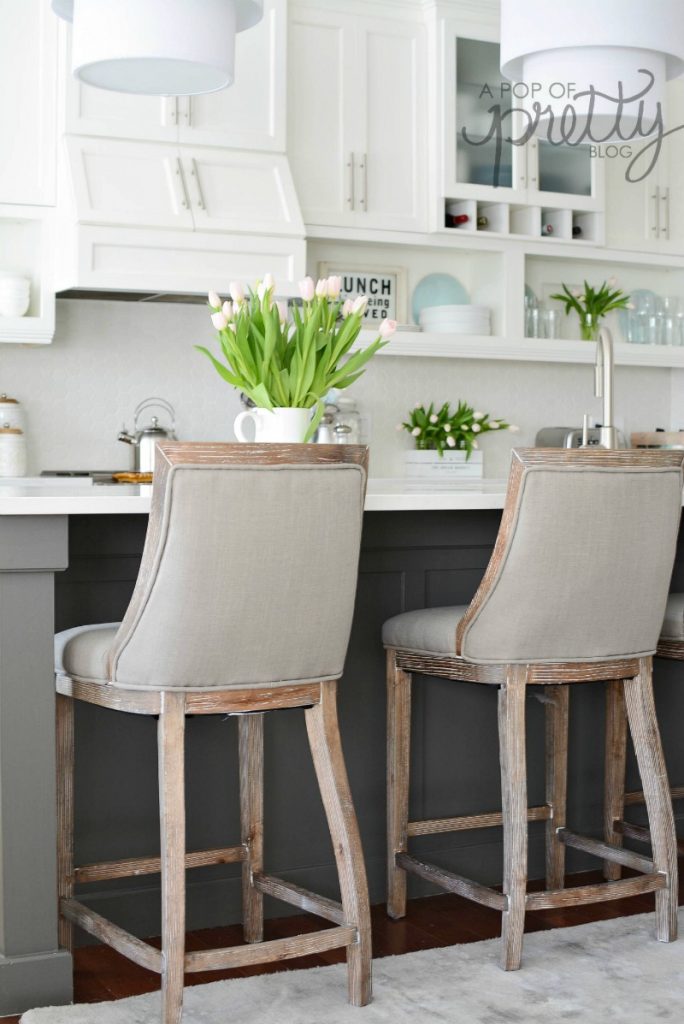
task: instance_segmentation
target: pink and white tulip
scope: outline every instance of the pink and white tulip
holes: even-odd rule
[[[315,295],[320,298],[324,298],[327,297],[327,279],[320,279],[316,282],[315,291]]]
[[[350,299],[346,299],[342,306],[341,313],[343,318],[345,319],[352,314],[353,310],[353,301]]]
[[[222,306],[221,310],[226,318],[227,322],[231,320],[233,316],[233,305],[229,300],[225,300]]]
[[[287,303],[279,300],[276,304],[279,314],[281,324],[285,324],[288,319],[288,310]]]
[[[341,276],[334,276],[334,275],[327,278],[327,296],[332,299],[337,299],[340,295],[342,284],[342,280]]]
[[[234,303],[241,304],[245,299],[245,289],[241,282],[232,281],[230,284],[229,289],[231,297]]]
[[[379,329],[379,334],[383,339],[388,340],[393,336],[397,328],[397,321],[390,319],[386,319],[381,322]]]
[[[219,310],[211,315],[212,325],[219,331],[226,328],[228,321],[226,317],[222,311]]]
[[[268,290],[273,290],[275,286],[275,282],[272,274],[268,273],[264,276],[263,283],[264,287]]]
[[[315,285],[313,280],[309,275],[306,278],[299,282],[299,289],[301,298],[306,302],[312,301],[315,294]]]
[[[214,310],[218,310],[221,306],[221,300],[219,295],[214,291],[210,290],[208,294],[208,302],[210,306]]]
[[[446,442],[448,447],[453,448],[455,447],[456,443],[456,442],[455,438],[451,435],[447,437]]]
[[[362,295],[353,300],[352,309],[352,313],[364,315],[368,305],[368,297],[363,295]]]

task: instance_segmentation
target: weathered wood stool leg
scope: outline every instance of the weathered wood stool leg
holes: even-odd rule
[[[667,879],[667,887],[656,891],[656,935],[659,941],[668,942],[677,938],[678,883],[677,844],[673,810],[666,768],[656,716],[652,680],[652,658],[640,659],[640,674],[634,678],[625,680],[624,685],[627,715],[640,773],[648,815],[655,870],[664,873]]]
[[[74,891],[74,703],[72,698],[57,694],[56,699],[57,821],[57,851],[58,899],[68,899],[73,897]],[[73,924],[59,914],[58,937],[60,947],[70,950],[73,948]]]
[[[263,941],[263,895],[253,885],[253,875],[263,871],[263,750],[264,716],[261,712],[239,716],[240,807],[242,843],[247,853],[242,868],[243,926],[244,938],[247,943]]]
[[[551,817],[546,823],[546,888],[552,890],[564,888],[565,866],[565,845],[559,840],[558,829],[566,825],[569,687],[565,685],[545,686],[545,694],[548,700],[546,704],[546,802],[551,812]]]
[[[508,899],[508,907],[502,916],[502,967],[506,970],[517,970],[521,965],[527,880],[527,852],[528,842],[525,717],[526,665],[511,665],[508,669],[506,681],[499,691],[499,736],[502,789],[504,868],[503,890]]]
[[[624,808],[627,738],[627,721],[624,689],[622,680],[611,680],[606,685],[606,716],[604,798],[604,838],[606,843],[618,847],[622,846],[622,835],[615,830],[614,824],[624,818]],[[603,870],[606,880],[618,880],[621,876],[621,865],[606,861]]]
[[[321,701],[304,712],[312,756],[335,853],[346,924],[357,927],[358,940],[347,948],[349,1000],[353,1005],[362,1006],[371,1001],[371,933],[369,900],[365,867],[359,832],[342,751],[336,705],[336,681],[321,683]]]
[[[387,659],[387,852],[388,856],[387,879],[387,913],[391,918],[398,919],[406,916],[407,892],[407,876],[405,871],[396,865],[396,854],[407,852],[408,834],[411,710],[411,675],[396,667],[396,653],[389,649]]]
[[[184,694],[165,691],[162,695],[162,709],[159,717],[158,734],[161,854],[162,929],[162,1024],[180,1024],[182,1014],[185,946],[185,803],[184,780],[184,743],[185,719]]]

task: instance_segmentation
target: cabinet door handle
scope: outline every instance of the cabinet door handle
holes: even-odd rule
[[[364,212],[367,211],[367,187],[368,183],[367,164],[367,153],[360,154],[359,165],[359,170],[361,173],[361,196],[358,204],[363,208]]]
[[[650,197],[652,205],[651,224],[650,229],[652,238],[658,238],[659,236],[660,213],[659,194],[659,187],[656,186]]]
[[[670,187],[664,187],[660,196],[661,205],[659,209],[662,211],[662,219],[659,218],[660,235],[669,240],[670,234]]]
[[[180,205],[187,210],[189,207],[189,201],[181,162],[180,158],[176,158],[175,165],[176,165],[175,174],[176,179],[178,182],[178,189],[180,196]]]
[[[183,98],[183,101],[181,111],[181,115],[187,127],[191,126],[192,108],[192,101],[191,97],[187,96]]]
[[[170,97],[168,101],[170,105],[170,120],[172,125],[177,125],[178,121],[178,97]]]
[[[206,209],[198,170],[194,157],[191,161],[191,176],[195,183],[197,199],[197,204],[200,209]]]
[[[350,210],[355,210],[355,160],[354,153],[351,151],[346,165],[348,173],[348,188],[347,203]]]

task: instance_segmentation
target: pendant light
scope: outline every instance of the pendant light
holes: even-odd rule
[[[254,26],[263,16],[263,0],[52,0],[53,11],[66,20],[73,16],[72,67],[74,75],[89,85],[113,91],[151,95],[195,95],[217,91],[234,84],[235,34]]]
[[[659,103],[665,116],[665,82],[684,73],[684,2],[675,0],[574,0],[570,6],[547,0],[501,0],[501,72],[511,82],[514,105],[523,107],[533,118],[540,116],[535,134],[553,141],[601,143],[646,136],[658,130]],[[643,93],[640,98],[617,109],[620,86],[625,100]],[[595,95],[577,96],[593,89]]]

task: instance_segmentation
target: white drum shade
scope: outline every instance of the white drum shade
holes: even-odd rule
[[[56,15],[65,20],[71,22],[73,19],[73,6],[74,0],[51,0],[51,7]]]
[[[665,116],[665,83],[684,72],[684,2],[675,0],[574,0],[570,7],[544,0],[502,0],[501,45],[501,74],[519,85],[513,89],[519,104],[532,113],[532,103],[549,112],[540,116],[537,135],[557,141],[561,138],[560,120],[565,112],[567,130],[572,128],[568,141],[578,141],[589,124],[593,142],[617,141],[630,135],[637,126],[641,134],[652,128],[660,102]],[[617,99],[620,82],[626,98],[644,91],[650,81],[643,69],[655,76],[653,86],[637,101],[624,106],[617,125],[617,103],[598,95],[592,100],[576,96],[592,89]]]
[[[217,91],[231,85],[234,79],[235,33],[255,25],[262,16],[264,0],[121,0],[74,0],[74,16],[72,51],[73,74],[90,85],[110,90],[151,95],[193,95]]]

